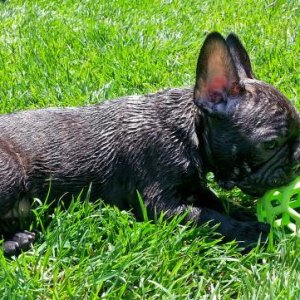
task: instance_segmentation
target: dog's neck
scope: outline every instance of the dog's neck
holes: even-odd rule
[[[199,152],[202,159],[203,165],[203,171],[205,172],[214,171],[215,167],[212,151],[208,141],[207,132],[208,127],[207,124],[207,120],[200,110],[198,110],[196,115],[195,118],[195,126],[196,134],[198,138],[199,142]]]

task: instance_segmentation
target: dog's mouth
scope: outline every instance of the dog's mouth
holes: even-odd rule
[[[300,164],[295,164],[291,165],[289,155],[288,148],[287,144],[278,150],[272,157],[258,167],[254,169],[254,171],[243,176],[227,179],[222,179],[218,180],[219,185],[223,188],[227,189],[231,189],[235,186],[239,188],[245,193],[252,196],[258,197],[263,195],[267,190],[285,185],[294,179],[299,173],[300,168]]]
[[[226,190],[230,190],[236,187],[240,188],[245,194],[255,197],[259,197],[263,195],[266,191],[268,189],[263,188],[259,188],[257,185],[255,188],[250,184],[251,185],[246,185],[242,184],[242,181],[240,182],[235,181],[231,180],[218,180],[218,185],[222,188]]]

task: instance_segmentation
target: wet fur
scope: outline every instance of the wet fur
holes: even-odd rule
[[[208,171],[213,171],[221,183],[228,187],[236,185],[247,188],[264,190],[278,183],[276,173],[280,168],[281,183],[296,175],[293,168],[299,164],[298,140],[300,123],[297,112],[282,95],[272,87],[250,78],[250,83],[244,77],[252,77],[252,71],[247,54],[236,37],[230,35],[227,43],[217,32],[208,36],[200,53],[197,69],[195,88],[171,89],[144,96],[124,97],[97,105],[78,108],[44,109],[14,113],[0,116],[0,224],[7,224],[0,229],[2,234],[11,231],[4,244],[4,250],[8,255],[15,254],[21,249],[26,249],[34,237],[31,233],[18,231],[9,221],[21,214],[26,215],[26,211],[20,211],[20,202],[24,210],[28,210],[33,197],[44,200],[51,185],[50,198],[68,202],[71,197],[92,185],[91,200],[101,199],[122,209],[132,209],[138,217],[142,215],[136,192],[140,192],[147,207],[149,216],[153,218],[163,212],[167,218],[185,212],[185,221],[190,220],[199,225],[209,221],[211,225],[219,224],[218,231],[228,240],[236,239],[243,246],[250,247],[261,236],[262,240],[266,239],[269,227],[256,221],[238,220],[225,215],[221,202],[207,187],[205,178]],[[279,143],[278,148],[268,152],[261,147],[261,141],[256,129],[265,125],[276,133],[275,138]],[[263,178],[276,158],[276,171],[269,181]],[[273,101],[274,111],[270,111],[267,105],[262,103],[262,98]],[[280,128],[285,126],[287,132],[281,133],[276,128],[281,119]],[[249,124],[244,119],[250,115]],[[275,119],[273,114],[280,114]],[[268,117],[260,118],[266,113]]]

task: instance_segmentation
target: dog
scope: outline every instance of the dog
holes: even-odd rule
[[[95,105],[78,108],[50,108],[0,115],[0,189],[1,233],[5,238],[3,245],[5,254],[12,255],[26,248],[34,239],[34,234],[15,225],[28,214],[33,198],[45,199],[50,187],[50,199],[59,199],[63,193],[65,200],[91,186],[90,200],[101,199],[122,209],[131,210],[139,217],[141,213],[137,190],[141,195],[151,219],[162,213],[168,218],[178,214],[185,214],[185,221],[190,221],[197,225],[208,223],[212,226],[218,225],[217,230],[227,240],[236,240],[244,247],[251,247],[260,238],[266,240],[269,228],[266,224],[251,220],[239,220],[225,214],[220,199],[207,187],[206,174],[212,171],[220,186],[226,189],[238,187],[247,194],[256,196],[261,195],[268,189],[283,185],[299,174],[300,156],[300,121],[298,112],[288,100],[272,86],[254,78],[249,56],[236,34],[231,34],[225,39],[216,31],[207,36],[200,51],[196,71],[196,82],[193,88],[169,89],[153,94],[125,97]]]

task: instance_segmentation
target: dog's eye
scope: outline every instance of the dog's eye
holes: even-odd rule
[[[270,141],[264,142],[263,145],[264,149],[270,151],[276,149],[278,146],[278,141],[276,140],[272,140]]]

